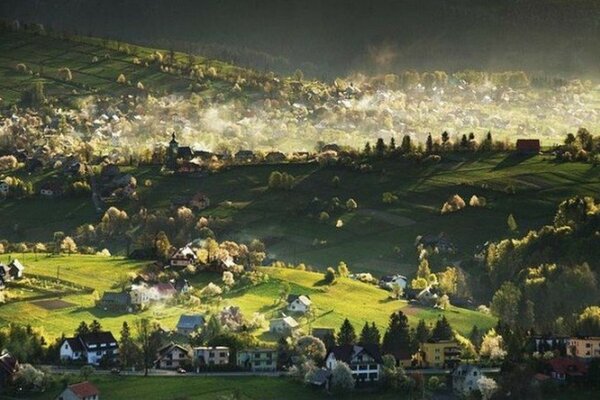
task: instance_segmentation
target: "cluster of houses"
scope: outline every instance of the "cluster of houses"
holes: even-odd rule
[[[232,155],[228,153],[215,153],[204,150],[194,150],[188,146],[180,146],[175,134],[173,132],[167,148],[166,166],[170,169],[179,173],[201,175],[206,174],[206,169],[202,163],[211,159],[224,160],[228,160],[240,164],[252,163],[263,158],[260,157],[251,150],[241,149]],[[268,163],[281,163],[287,160],[287,155],[279,151],[272,151],[264,155],[264,161]]]
[[[100,300],[96,302],[97,307],[107,311],[120,312],[132,312],[144,309],[152,303],[169,301],[179,294],[186,294],[192,287],[186,279],[174,279],[167,282],[159,282],[151,274],[138,274],[133,280],[131,286],[126,290],[118,292],[104,292]]]
[[[7,264],[0,263],[0,289],[4,289],[6,287],[6,283],[17,280],[23,278],[23,274],[25,269],[24,265],[17,259],[13,259]]]

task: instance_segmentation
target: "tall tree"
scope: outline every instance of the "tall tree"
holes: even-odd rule
[[[429,328],[423,319],[420,319],[416,328],[415,333],[415,341],[420,344],[426,342],[430,339],[431,333]]]
[[[338,345],[351,345],[356,343],[357,336],[354,328],[350,321],[346,318],[343,322],[340,328],[337,339]]]
[[[391,314],[388,326],[383,338],[382,347],[382,352],[385,354],[392,354],[397,358],[404,353],[409,352],[411,345],[408,319],[402,311],[398,311],[392,314]]]
[[[454,333],[452,328],[445,316],[442,316],[442,318],[438,319],[434,328],[432,332],[432,338],[436,340],[450,340],[454,337]]]
[[[75,331],[75,335],[82,335],[90,333],[90,330],[86,322],[85,321],[81,321],[81,322]]]
[[[144,376],[148,376],[148,371],[150,367],[152,367],[156,354],[161,344],[160,337],[157,326],[145,318],[136,321],[137,336],[137,340],[142,356],[142,362],[144,369]]]
[[[97,333],[101,331],[102,329],[101,325],[98,321],[94,319],[90,325],[89,324],[89,329],[91,333]]]
[[[383,139],[382,138],[378,138],[376,144],[375,149],[377,157],[381,158],[385,155],[386,147],[386,146]]]
[[[433,151],[433,140],[431,134],[428,134],[426,141],[426,152],[428,153],[432,153]]]
[[[139,353],[131,335],[131,331],[127,321],[124,321],[122,326],[119,345],[119,358],[122,366],[127,367],[134,366],[138,361],[138,357]]]
[[[379,346],[381,338],[379,330],[373,322],[370,326],[366,321],[362,329],[360,335],[359,339],[359,343],[365,345],[374,345]]]

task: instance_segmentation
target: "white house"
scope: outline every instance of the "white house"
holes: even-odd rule
[[[92,383],[85,381],[83,382],[67,386],[64,391],[59,394],[56,400],[100,400],[100,392]]]
[[[288,307],[287,305],[287,310],[292,312],[305,313],[310,309],[312,303],[309,297],[304,295],[289,295],[287,299]]]
[[[111,332],[94,332],[70,338],[66,338],[61,345],[60,350],[60,356],[61,360],[83,360],[92,365],[98,365],[103,357],[113,359],[117,357],[118,353],[118,344]]]
[[[379,284],[380,287],[387,290],[392,290],[394,285],[398,285],[403,291],[407,286],[407,279],[405,276],[397,274],[398,275],[390,275],[384,276],[380,279]]]
[[[198,259],[196,252],[188,245],[186,245],[176,251],[174,255],[171,257],[170,262],[171,267],[185,268],[190,265],[194,265]]]
[[[338,362],[344,362],[350,367],[353,376],[358,382],[373,381],[379,380],[382,368],[383,361],[380,353],[376,346],[343,345],[333,347],[327,354],[325,362],[326,368],[331,371],[335,368]]]
[[[290,334],[298,328],[299,326],[298,322],[294,318],[287,316],[280,318],[272,319],[270,322],[270,332],[278,334]]]
[[[481,371],[477,366],[471,365],[461,364],[453,371],[452,376],[452,383],[454,392],[460,395],[468,396],[472,391],[478,390],[478,381],[481,377],[483,375]]]

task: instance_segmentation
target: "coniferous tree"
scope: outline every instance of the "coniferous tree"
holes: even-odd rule
[[[408,135],[404,135],[401,144],[401,152],[404,154],[410,153],[412,150],[412,146],[411,137]]]
[[[366,142],[363,153],[364,153],[365,156],[370,156],[371,154],[371,147],[370,142]]]
[[[394,152],[396,148],[395,138],[393,137],[391,137],[388,149],[389,149],[390,152]]]
[[[419,321],[415,331],[415,341],[420,344],[421,343],[428,342],[426,341],[430,339],[431,333],[429,327],[428,327],[423,319],[419,320]]]
[[[442,316],[442,318],[438,319],[434,328],[431,335],[433,339],[438,340],[451,340],[454,336],[453,330],[451,326],[445,316]]]
[[[362,329],[359,339],[359,343],[365,345],[375,345],[379,346],[381,338],[380,333],[378,329],[373,322],[370,326],[366,321]]]
[[[428,153],[432,153],[433,151],[433,140],[431,135],[430,133],[427,137],[426,142],[426,152]]]
[[[385,155],[386,147],[386,146],[383,139],[378,137],[375,148],[377,157],[381,158]]]
[[[85,321],[81,321],[81,322],[75,331],[75,334],[76,336],[80,335],[84,335],[90,333],[90,330],[88,326]]]
[[[97,333],[101,331],[102,329],[101,325],[97,320],[93,320],[91,324],[89,326],[90,333]]]
[[[411,344],[408,320],[405,314],[401,311],[397,311],[390,316],[389,324],[383,338],[382,349],[383,354],[391,354],[398,358],[398,356],[410,351]]]
[[[357,336],[354,328],[348,319],[346,318],[343,322],[340,328],[337,339],[338,345],[351,345],[356,343]]]
[[[471,330],[468,338],[475,347],[478,352],[479,350],[482,342],[482,338],[483,336],[479,329],[476,325],[474,325]]]

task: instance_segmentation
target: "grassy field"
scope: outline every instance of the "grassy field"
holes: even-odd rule
[[[28,90],[37,81],[43,82],[47,94],[69,102],[93,94],[116,96],[135,93],[137,82],[142,82],[146,91],[156,95],[161,95],[188,90],[192,80],[185,76],[163,72],[158,68],[135,64],[133,58],[144,59],[157,50],[140,46],[126,45],[119,52],[114,42],[103,43],[102,39],[72,36],[67,40],[54,37],[23,32],[1,32],[0,37],[0,94],[5,104],[12,104],[19,101],[24,91]],[[240,68],[218,61],[195,56],[194,63],[216,68],[226,74],[237,74]],[[202,94],[208,96],[227,91],[233,85],[217,79],[209,81]],[[73,79],[68,82],[58,70],[65,67],[70,69]],[[176,61],[188,63],[188,55],[181,53],[175,53]],[[33,74],[16,71],[16,64],[24,64]],[[119,84],[116,79],[122,73],[131,84]],[[168,51],[160,50],[163,55],[167,57]]]
[[[277,400],[284,399],[288,400],[305,399],[341,399],[386,400],[408,398],[404,393],[391,391],[387,392],[377,392],[362,390],[346,394],[341,397],[328,394],[321,390],[306,386],[283,377],[156,377],[147,378],[118,376],[97,376],[89,378],[100,390],[102,400],[120,399],[201,400],[224,400],[232,398],[243,400]],[[580,400],[596,398],[598,392],[591,389],[581,389],[570,387],[557,393],[544,395],[544,399],[551,400]],[[46,393],[34,395],[28,394],[27,398],[33,400],[53,399],[61,392],[60,388],[53,388]],[[70,381],[77,382],[77,377],[71,377]],[[10,399],[11,397],[0,397]]]
[[[393,301],[388,299],[388,293],[374,286],[347,279],[339,279],[333,286],[325,286],[321,283],[323,274],[289,269],[263,268],[271,279],[266,283],[225,294],[219,305],[209,305],[192,308],[184,305],[154,305],[144,312],[133,314],[104,311],[94,306],[95,299],[107,290],[115,290],[124,275],[135,272],[141,265],[119,257],[83,256],[38,257],[37,262],[33,255],[18,256],[26,266],[26,273],[55,276],[60,265],[60,279],[96,289],[92,294],[80,293],[60,297],[73,306],[50,311],[32,301],[10,302],[0,307],[0,324],[16,323],[29,324],[40,329],[50,338],[60,337],[63,333],[70,334],[81,321],[99,320],[104,328],[118,334],[123,321],[134,322],[137,318],[146,317],[156,320],[166,329],[174,329],[180,315],[187,312],[213,312],[221,307],[229,305],[239,306],[246,317],[251,318],[254,312],[262,312],[268,319],[279,316],[283,306],[277,302],[282,282],[289,282],[294,294],[309,294],[314,303],[316,319],[309,321],[300,319],[303,332],[309,332],[311,327],[339,327],[344,318],[349,318],[358,331],[365,322],[374,322],[384,331],[390,314],[400,309],[408,315],[411,324],[416,325],[419,319],[424,319],[432,324],[442,315],[441,311],[409,305],[406,301]],[[495,319],[475,311],[452,307],[444,313],[459,333],[466,334],[475,324],[485,331],[495,325]],[[193,286],[201,287],[209,281],[220,283],[220,277],[215,274],[201,274],[192,279]],[[274,341],[278,339],[264,331],[269,327],[264,327],[255,334],[263,341]]]
[[[521,158],[505,154],[485,155],[450,155],[440,163],[427,166],[389,160],[374,164],[377,172],[362,173],[346,169],[322,168],[315,164],[262,165],[239,167],[202,178],[159,175],[158,167],[146,166],[126,169],[141,181],[151,179],[153,186],[139,188],[139,201],[116,205],[134,213],[142,206],[152,209],[169,208],[171,198],[201,191],[211,198],[211,206],[203,214],[227,218],[230,222],[218,238],[245,241],[261,238],[274,258],[296,263],[302,262],[321,268],[345,261],[354,272],[366,271],[378,274],[393,272],[410,274],[415,272],[415,239],[418,235],[446,233],[458,248],[458,254],[447,259],[449,263],[473,254],[475,247],[487,241],[521,234],[551,222],[558,204],[566,198],[576,195],[596,195],[600,190],[600,169],[589,164],[571,163],[558,164],[541,156]],[[70,232],[83,223],[96,223],[99,219],[90,200],[81,198],[11,200],[0,203],[0,213],[5,221],[0,227],[0,236],[14,241],[27,240],[50,240],[55,230]],[[356,199],[359,208],[354,212],[342,212],[332,216],[328,223],[319,223],[316,218],[308,217],[306,207],[315,196],[325,201],[337,196],[343,203],[350,198]],[[442,204],[454,193],[460,194],[467,202],[472,195],[484,196],[489,204],[484,208],[468,208],[449,215],[439,215]],[[296,176],[298,183],[292,191],[268,190],[267,183],[269,174],[275,170],[284,171]],[[512,212],[520,228],[518,233],[510,233],[506,220]],[[384,205],[381,197],[385,191],[398,195],[398,202]],[[334,187],[331,183],[333,176],[340,177],[340,186]],[[343,220],[343,227],[336,227],[337,218]],[[26,179],[39,180],[37,176],[22,176]],[[114,247],[113,253],[124,250]]]
[[[320,390],[309,387],[290,380],[286,378],[258,377],[156,377],[149,378],[137,377],[120,377],[94,376],[90,379],[100,390],[102,399],[148,399],[211,400],[228,399],[235,395],[235,399],[248,400],[270,400],[329,399],[336,398]],[[402,398],[398,393],[376,393],[361,391],[344,395],[344,399],[384,400]],[[50,392],[27,398],[34,400],[51,399],[60,393],[60,389],[55,389]]]

